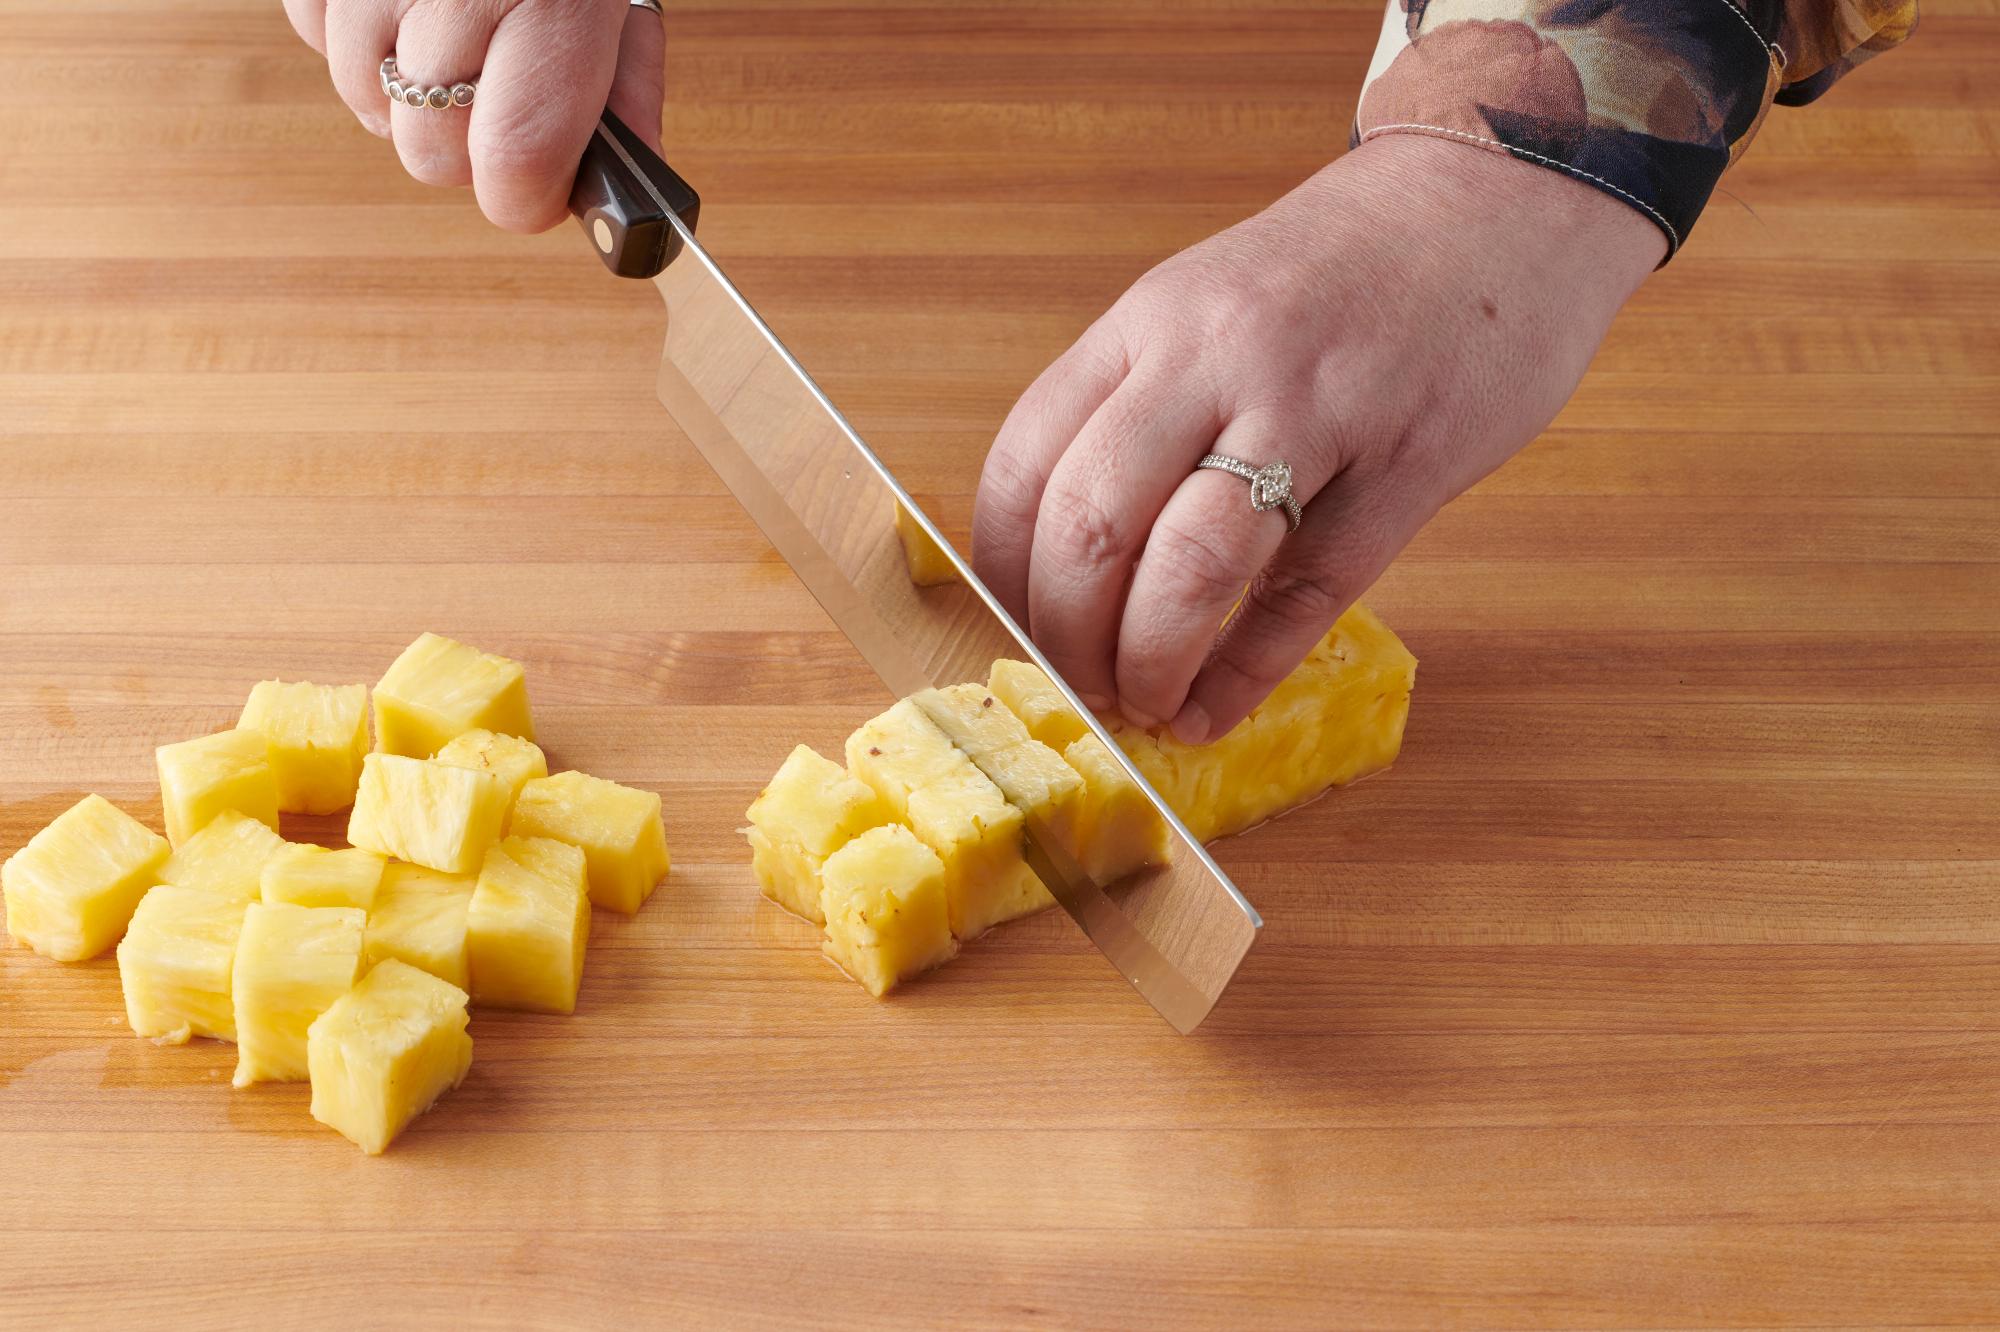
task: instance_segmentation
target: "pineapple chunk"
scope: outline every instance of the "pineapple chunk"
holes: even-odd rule
[[[1200,840],[1209,841],[1244,831],[1327,790],[1388,767],[1400,750],[1417,663],[1397,637],[1370,610],[1358,605],[1347,611],[1304,661],[1238,727],[1204,747],[1184,746],[1162,726],[1146,732],[1115,722],[1111,730],[1145,776]]]
[[[489,850],[470,901],[467,926],[467,946],[474,1001],[484,1006],[563,1014],[574,1012],[590,923],[590,904],[585,853],[576,846],[546,838],[511,836]]]
[[[241,1088],[262,1081],[300,1081],[308,1078],[307,1035],[311,1023],[352,987],[360,971],[366,914],[359,909],[254,903],[247,907],[238,941],[232,979],[233,1007],[239,1058],[232,1083]]]
[[[795,748],[746,812],[751,826],[744,831],[753,849],[752,867],[766,897],[816,924],[825,924],[820,903],[821,871],[825,857],[864,831],[890,821],[893,816],[879,794],[805,744]]]
[[[427,972],[462,989],[470,989],[467,955],[467,918],[475,881],[471,876],[446,875],[414,865],[391,863],[386,868],[367,923],[364,964],[372,967],[391,957]]]
[[[116,953],[129,1024],[137,1034],[177,1045],[196,1035],[235,1041],[231,979],[234,956],[248,904],[241,899],[164,884],[151,889],[142,900]]]
[[[312,1023],[307,1034],[312,1117],[347,1137],[370,1155],[380,1154],[410,1122],[463,1081],[473,1057],[464,990],[394,959],[380,963]]]
[[[401,654],[376,687],[373,695],[377,751],[415,758],[428,758],[457,736],[478,729],[534,740],[534,734],[523,668],[518,662],[482,651],[436,634],[424,633]]]
[[[354,799],[363,757],[368,751],[367,709],[368,691],[365,685],[334,686],[264,681],[253,687],[238,723],[239,728],[259,732],[266,741],[281,811],[326,814],[346,808]]]
[[[290,845],[262,822],[233,810],[221,813],[173,853],[159,873],[159,882],[199,890],[245,903],[259,899],[261,875],[265,863]]]
[[[278,828],[278,791],[264,736],[255,730],[237,729],[157,748],[156,753],[168,840],[177,848],[224,810],[236,810],[258,820],[274,831]]]
[[[1033,738],[1060,752],[1089,732],[1088,726],[1041,669],[1032,663],[1003,659],[994,661],[989,673],[988,688],[1026,727]]]
[[[868,830],[827,857],[823,869],[822,907],[826,932],[823,953],[879,998],[901,981],[951,959],[958,948],[950,928],[944,866],[938,855],[902,826],[888,825]]]
[[[915,520],[901,501],[896,502],[895,529],[903,547],[907,568],[912,582],[919,586],[936,586],[960,581],[955,567],[939,546]]]
[[[288,845],[264,864],[260,879],[260,899],[267,903],[287,902],[306,907],[355,907],[367,911],[372,907],[383,877],[386,860],[381,854],[359,848],[332,850],[315,845]]]
[[[922,710],[999,788],[1005,798],[1072,855],[1077,854],[1076,827],[1084,796],[1084,779],[1054,750],[1031,737],[1024,724],[985,687],[975,684],[961,684],[913,696]]]
[[[93,958],[121,937],[142,897],[156,882],[170,850],[165,840],[98,795],[92,793],[58,817],[0,866],[0,887],[4,887],[7,930],[14,939],[46,957],[65,962]]]
[[[479,729],[466,732],[443,746],[434,757],[439,762],[489,771],[506,783],[509,789],[508,804],[509,813],[527,782],[533,779],[548,777],[549,771],[544,753],[533,741]]]
[[[849,736],[845,750],[851,772],[876,790],[891,811],[944,861],[952,933],[965,942],[993,925],[1053,905],[1053,900],[1021,856],[1023,816],[913,701],[903,700]]]
[[[366,759],[347,834],[351,845],[446,873],[467,875],[477,871],[489,847],[500,837],[507,815],[509,793],[505,782],[491,772],[391,754],[371,753]]]
[[[510,827],[515,836],[554,839],[581,848],[587,860],[590,896],[594,904],[630,915],[636,912],[670,870],[670,858],[662,824],[660,795],[571,771],[527,782],[515,805]]]
[[[1101,740],[1089,733],[1072,742],[1062,757],[1083,779],[1086,787],[1077,818],[1074,853],[1088,876],[1097,884],[1109,884],[1142,868],[1170,862],[1172,841],[1166,821]]]

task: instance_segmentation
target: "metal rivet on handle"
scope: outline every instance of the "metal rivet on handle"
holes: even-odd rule
[[[601,252],[608,255],[612,252],[614,245],[614,237],[610,227],[604,218],[600,216],[593,221],[592,228],[592,236]]]

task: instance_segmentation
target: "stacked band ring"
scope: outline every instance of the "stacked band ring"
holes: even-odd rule
[[[439,110],[470,106],[474,100],[477,84],[472,82],[460,82],[449,86],[437,85],[426,88],[416,83],[405,83],[400,76],[395,56],[382,60],[380,75],[383,92],[389,99],[413,108]]]

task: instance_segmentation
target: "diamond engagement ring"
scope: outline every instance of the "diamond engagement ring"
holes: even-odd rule
[[[1223,471],[1244,479],[1251,487],[1250,499],[1253,511],[1260,512],[1282,507],[1288,521],[1288,531],[1297,531],[1301,521],[1301,507],[1291,494],[1292,473],[1288,463],[1275,461],[1259,467],[1229,455],[1208,454],[1196,463],[1196,470],[1207,469]]]
[[[477,86],[476,82],[462,81],[449,86],[439,85],[426,88],[419,83],[404,81],[398,69],[396,57],[390,56],[382,61],[379,71],[383,93],[391,100],[413,108],[439,110],[468,107],[474,102]]]

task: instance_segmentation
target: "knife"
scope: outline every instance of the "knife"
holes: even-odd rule
[[[1152,1006],[1179,1032],[1192,1032],[1219,999],[1262,927],[1255,910],[867,445],[694,237],[701,201],[694,190],[608,110],[597,125],[579,167],[569,206],[607,267],[621,277],[655,280],[667,304],[668,332],[657,384],[662,403],[813,595],[892,692],[924,702],[924,690],[985,678],[992,661],[1006,656],[1038,664],[1146,795],[1171,831],[1172,862],[1103,887],[1091,881],[1048,828],[1027,811],[1024,855],[1055,899]],[[895,521],[900,505],[957,569],[960,582],[919,589],[910,579]]]

